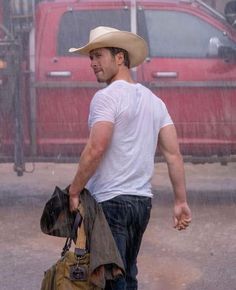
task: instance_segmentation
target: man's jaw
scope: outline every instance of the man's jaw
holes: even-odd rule
[[[98,82],[105,82],[105,80],[103,78],[103,71],[100,69],[94,69],[94,73],[96,77]]]

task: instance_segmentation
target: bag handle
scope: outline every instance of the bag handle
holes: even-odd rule
[[[61,257],[63,257],[68,250],[69,252],[70,246],[71,248],[72,240],[74,240],[76,237],[76,231],[78,234],[78,229],[79,229],[82,223],[83,218],[82,217],[79,211],[78,211],[76,215],[75,219],[71,232],[70,237],[67,238],[64,246],[61,253]]]

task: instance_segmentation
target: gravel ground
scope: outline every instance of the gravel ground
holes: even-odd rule
[[[185,164],[187,185],[190,203],[193,214],[193,221],[189,229],[183,232],[176,231],[172,226],[172,209],[173,197],[165,163],[156,164],[152,182],[154,192],[152,215],[149,225],[144,237],[138,260],[139,270],[139,290],[236,290],[236,202],[236,163],[229,163],[226,167],[217,163],[201,165]],[[37,163],[34,168],[32,164],[26,164],[26,170],[32,173],[26,173],[21,177],[17,177],[13,170],[13,164],[0,164],[0,179],[1,183],[0,198],[0,263],[1,267],[0,276],[0,290],[39,290],[44,271],[59,258],[64,239],[47,236],[40,232],[39,222],[43,207],[56,185],[66,187],[71,181],[76,169],[76,164]]]

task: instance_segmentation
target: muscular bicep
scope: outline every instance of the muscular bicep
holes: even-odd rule
[[[88,143],[92,150],[93,150],[99,154],[103,154],[106,151],[110,144],[112,137],[113,133],[113,129],[114,125],[112,122],[104,121],[99,121],[94,124],[91,129],[89,138]]]
[[[180,154],[179,147],[176,130],[174,125],[167,125],[161,129],[159,133],[158,144],[159,148],[161,152],[164,156],[167,161],[172,157]]]

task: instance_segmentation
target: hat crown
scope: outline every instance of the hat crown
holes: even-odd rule
[[[108,33],[115,32],[119,32],[119,30],[114,28],[102,26],[100,26],[90,31],[90,35],[89,40],[91,42],[97,38],[104,35]]]
[[[148,47],[146,41],[135,33],[127,31],[122,31],[115,28],[103,26],[100,26],[95,28],[90,31],[89,40],[87,44],[82,47],[78,48],[70,48],[68,52],[77,52],[83,55],[89,55],[90,52],[95,49],[107,47],[118,47],[123,49],[127,51],[129,55],[130,61],[130,68],[134,67],[142,63],[146,57],[148,53]]]

